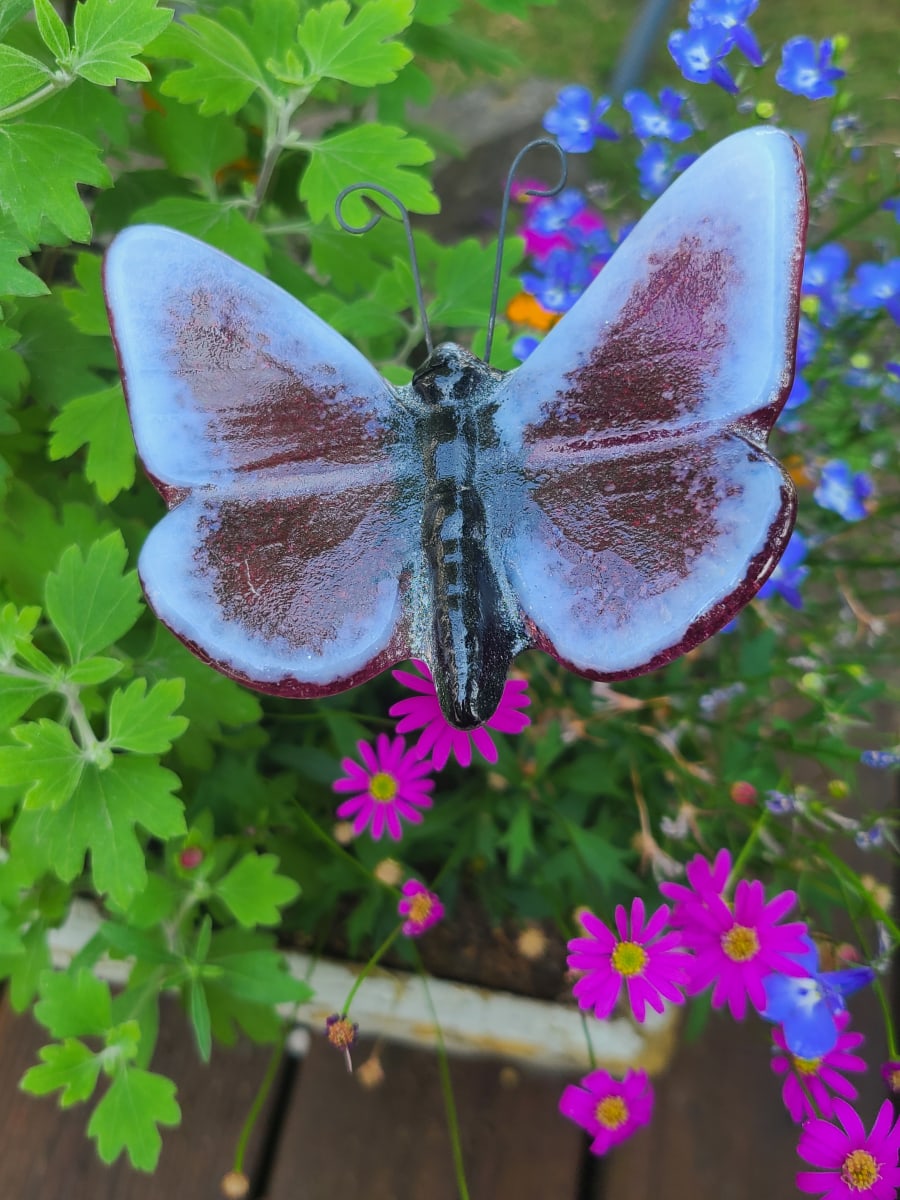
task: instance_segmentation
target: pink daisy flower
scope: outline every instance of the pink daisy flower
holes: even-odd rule
[[[840,1072],[861,1072],[866,1070],[866,1061],[851,1052],[864,1042],[863,1034],[846,1032],[850,1019],[850,1012],[844,1011],[835,1016],[835,1024],[838,1030],[838,1041],[831,1051],[815,1059],[804,1059],[791,1053],[781,1029],[774,1030],[775,1051],[771,1063],[772,1069],[778,1076],[784,1076],[782,1099],[792,1119],[800,1124],[808,1117],[830,1117],[834,1115],[833,1093],[849,1101],[857,1097],[858,1091]]]
[[[893,1123],[893,1103],[887,1099],[881,1106],[872,1129],[868,1135],[860,1117],[845,1100],[834,1099],[834,1107],[839,1126],[820,1119],[806,1121],[797,1147],[800,1158],[820,1170],[799,1172],[796,1177],[796,1186],[801,1192],[822,1194],[826,1200],[895,1200],[900,1182],[900,1168],[897,1164],[900,1147],[900,1120]]]
[[[807,930],[804,923],[778,924],[796,903],[796,893],[784,891],[767,903],[762,882],[742,880],[738,883],[731,908],[720,896],[707,892],[705,907],[691,906],[683,931],[684,942],[695,954],[688,987],[689,994],[696,994],[713,983],[712,1006],[719,1009],[727,1003],[733,1017],[740,1020],[745,1017],[747,1000],[760,1012],[766,1008],[765,976],[773,972],[794,976],[808,975],[807,970],[792,955],[802,955],[806,947]]]
[[[684,1002],[681,987],[687,982],[686,955],[680,951],[681,935],[675,932],[662,933],[669,914],[668,905],[662,905],[644,925],[645,907],[640,897],[632,901],[630,929],[624,905],[617,906],[615,917],[619,938],[615,936],[605,923],[589,912],[580,917],[582,925],[590,936],[569,941],[567,964],[571,970],[587,972],[574,986],[573,993],[582,1009],[593,1009],[598,1020],[608,1017],[615,1006],[624,982],[635,1020],[644,1022],[647,1004],[657,1012],[663,1012],[666,1001],[676,1004]]]
[[[345,775],[332,783],[332,790],[341,793],[355,793],[337,807],[336,814],[340,819],[353,818],[353,833],[358,836],[368,827],[372,839],[379,840],[386,831],[393,840],[398,841],[402,835],[401,819],[418,824],[423,819],[420,810],[430,808],[433,800],[426,794],[435,786],[430,776],[431,764],[414,750],[406,751],[405,738],[379,734],[374,747],[361,740],[357,745],[364,767],[349,758],[342,759],[341,765]]]
[[[419,660],[412,660],[417,675],[405,670],[395,670],[391,673],[401,683],[417,694],[402,700],[391,706],[389,715],[400,718],[397,724],[397,733],[421,730],[415,749],[423,756],[430,755],[435,771],[444,768],[452,751],[461,766],[469,766],[472,760],[472,745],[490,763],[497,762],[498,752],[487,728],[504,733],[519,734],[530,722],[530,718],[519,710],[530,705],[526,680],[510,680],[505,685],[500,703],[495,713],[484,725],[469,731],[459,730],[449,724],[441,711],[431,673],[426,664]]]
[[[705,910],[709,897],[720,897],[723,893],[731,871],[732,862],[729,850],[721,849],[711,865],[702,855],[697,855],[684,867],[689,886],[672,882],[664,882],[659,885],[660,892],[669,900],[674,901],[671,922],[678,929],[693,924],[692,913]]]
[[[444,916],[444,907],[438,896],[417,880],[407,880],[401,889],[403,897],[398,904],[398,914],[409,918],[403,923],[402,932],[409,937],[419,937]]]
[[[568,1085],[563,1091],[558,1106],[561,1114],[586,1130],[593,1139],[590,1149],[595,1154],[603,1155],[613,1146],[627,1139],[639,1128],[650,1122],[653,1106],[653,1090],[645,1071],[627,1071],[623,1079],[617,1080],[604,1070],[596,1070],[584,1077],[579,1085]]]

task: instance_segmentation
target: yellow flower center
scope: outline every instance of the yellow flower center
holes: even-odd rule
[[[648,955],[642,946],[633,942],[620,942],[616,946],[611,956],[611,964],[614,970],[626,977],[630,977],[642,974],[648,960]]]
[[[860,1149],[852,1152],[845,1158],[841,1168],[841,1179],[847,1186],[853,1190],[861,1192],[869,1190],[880,1177],[879,1162],[867,1151]]]
[[[379,803],[389,803],[396,797],[398,790],[397,780],[391,775],[385,772],[379,772],[370,777],[369,792],[373,800]]]
[[[598,1103],[595,1112],[595,1119],[604,1127],[611,1130],[621,1128],[628,1120],[628,1108],[623,1098],[618,1096],[607,1096]]]
[[[798,1074],[805,1076],[813,1076],[817,1074],[822,1063],[822,1057],[810,1059],[792,1056],[793,1065]]]
[[[756,931],[752,928],[736,924],[722,936],[721,944],[724,953],[735,962],[747,962],[754,958],[759,951],[760,947],[759,940]]]
[[[432,910],[433,902],[430,896],[426,893],[419,893],[411,898],[408,919],[415,923],[422,923],[427,920]]]

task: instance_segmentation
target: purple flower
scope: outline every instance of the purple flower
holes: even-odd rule
[[[807,542],[798,531],[794,531],[781,559],[772,574],[756,595],[761,599],[769,599],[776,595],[781,595],[783,599],[795,609],[802,609],[803,603],[800,588],[810,569],[802,564],[807,552]]]
[[[814,492],[814,498],[820,506],[835,512],[848,521],[862,520],[868,514],[863,502],[873,493],[874,487],[869,476],[863,472],[852,474],[848,464],[841,460],[831,460],[823,466],[818,484]]]
[[[686,875],[689,886],[672,882],[661,883],[659,889],[664,896],[674,902],[671,924],[676,927],[683,928],[693,925],[708,908],[712,900],[721,896],[728,880],[732,863],[730,852],[725,849],[720,849],[711,865],[702,855],[696,855],[686,866]]]
[[[745,23],[758,6],[758,0],[692,0],[689,11],[689,23],[692,28],[702,28],[712,25],[718,26],[729,31],[733,38],[734,43],[752,65],[759,68],[763,63],[763,57],[755,36]]]
[[[794,37],[785,43],[782,50],[782,62],[776,73],[776,83],[787,91],[814,100],[836,96],[835,81],[845,75],[844,71],[831,65],[833,47],[830,39],[824,39],[817,50],[815,41],[807,37]]]
[[[398,914],[407,918],[402,927],[403,934],[410,937],[419,937],[440,920],[444,914],[444,907],[437,894],[430,891],[421,882],[414,880],[407,880],[401,889],[403,898],[398,902]]]
[[[888,769],[900,766],[900,752],[894,752],[878,750],[864,750],[859,758],[862,764],[875,769]]]
[[[537,298],[542,306],[550,312],[561,313],[568,311],[580,297],[591,281],[592,277],[589,265],[582,255],[563,248],[558,248],[551,251],[539,265],[539,273],[524,273],[521,280],[523,288]]]
[[[889,1099],[883,1102],[871,1131],[868,1135],[860,1117],[845,1100],[835,1098],[834,1113],[839,1125],[820,1119],[811,1119],[804,1124],[798,1147],[799,1157],[820,1171],[800,1171],[796,1177],[796,1186],[801,1192],[821,1194],[827,1200],[896,1200],[896,1190],[900,1184],[900,1168],[897,1163],[900,1146],[900,1122],[893,1121],[893,1104]]]
[[[845,1008],[844,997],[868,985],[876,975],[870,967],[859,967],[833,972],[818,972],[818,952],[811,938],[806,936],[804,952],[790,955],[808,974],[800,978],[774,973],[763,980],[766,994],[766,1005],[759,1015],[781,1025],[785,1043],[792,1054],[807,1060],[817,1059],[831,1051],[837,1044],[839,1032],[836,1019]]]
[[[780,1029],[773,1030],[775,1049],[771,1062],[773,1073],[784,1077],[782,1099],[792,1119],[798,1123],[818,1115],[829,1119],[834,1113],[834,1093],[848,1101],[856,1099],[858,1092],[854,1085],[844,1078],[841,1072],[862,1072],[866,1070],[866,1061],[851,1052],[864,1042],[863,1034],[845,1032],[851,1016],[844,1010],[836,1016],[837,1040],[832,1050],[813,1058],[806,1058],[792,1053]]]
[[[641,194],[649,198],[655,198],[662,194],[677,175],[697,159],[696,155],[683,155],[672,162],[668,146],[660,142],[648,142],[636,160],[638,169]]]
[[[658,1012],[664,1011],[666,1001],[677,1004],[685,1002],[681,988],[686,982],[686,957],[680,950],[681,936],[677,933],[663,933],[669,912],[668,905],[662,905],[645,924],[645,905],[639,897],[632,901],[630,927],[624,906],[618,904],[615,916],[618,939],[605,923],[588,911],[579,918],[588,936],[569,940],[567,964],[570,969],[584,973],[574,986],[573,993],[582,1009],[593,1009],[598,1020],[608,1017],[615,1007],[624,982],[633,1014],[638,1023],[645,1021],[646,1004]]]
[[[792,814],[800,811],[800,805],[796,797],[776,790],[769,790],[766,794],[766,807],[768,811],[777,816]]]
[[[855,844],[862,850],[866,851],[882,847],[886,837],[883,822],[877,821],[867,829],[859,829],[854,836]]]
[[[530,704],[526,680],[516,679],[507,681],[498,709],[485,725],[469,731],[459,730],[449,724],[441,711],[431,674],[426,664],[419,660],[412,660],[416,674],[403,670],[393,670],[393,677],[417,694],[390,706],[389,715],[400,718],[396,730],[401,733],[422,729],[415,749],[419,754],[431,755],[433,769],[443,769],[452,751],[460,766],[469,766],[472,760],[472,745],[489,763],[497,762],[498,752],[488,730],[518,734],[530,723],[530,718],[520,710]]]
[[[882,265],[874,263],[863,263],[857,268],[856,279],[849,292],[850,302],[860,309],[873,310],[884,307],[895,321],[900,325],[900,256]]]
[[[704,83],[714,82],[730,93],[737,93],[738,87],[722,62],[734,44],[733,32],[716,23],[698,28],[673,31],[668,40],[668,48],[682,75],[691,82]]]
[[[646,1072],[628,1070],[622,1080],[615,1080],[607,1071],[595,1070],[582,1079],[580,1085],[569,1085],[564,1089],[559,1102],[560,1113],[586,1130],[593,1140],[590,1147],[592,1154],[604,1155],[611,1147],[627,1139],[639,1128],[651,1122],[653,1103],[653,1091]]]
[[[331,785],[335,792],[356,793],[337,807],[336,814],[341,819],[353,818],[353,832],[358,835],[368,828],[373,839],[379,840],[385,832],[396,842],[402,835],[401,819],[418,824],[423,819],[420,810],[431,807],[433,800],[426,794],[433,789],[434,783],[430,776],[433,767],[416,749],[406,752],[405,738],[379,734],[374,747],[362,740],[356,745],[365,767],[348,758],[343,759],[341,765],[346,774]]]
[[[589,89],[579,85],[572,85],[563,89],[557,96],[557,104],[544,115],[543,128],[555,136],[562,149],[571,153],[585,153],[591,151],[598,139],[619,140],[619,133],[599,120],[611,106],[612,100],[608,97],[601,97],[595,104]]]
[[[686,98],[670,89],[666,88],[659,93],[659,105],[645,92],[638,90],[627,91],[622,99],[623,106],[630,114],[635,135],[643,140],[658,138],[680,143],[692,136],[693,130],[689,122],[679,119],[680,112]]]

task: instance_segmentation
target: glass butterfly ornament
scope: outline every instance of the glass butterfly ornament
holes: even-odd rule
[[[733,135],[704,154],[653,205],[577,303],[521,366],[503,373],[454,343],[434,347],[406,387],[393,387],[341,335],[278,286],[202,242],[167,228],[137,225],[117,235],[104,265],[107,302],[138,451],[148,474],[171,510],[145,541],[138,568],[148,600],[160,619],[196,654],[226,675],[263,692],[305,699],[357,686],[398,661],[416,657],[429,664],[444,716],[461,730],[482,725],[496,710],[512,658],[535,646],[591,680],[621,680],[662,666],[716,632],[757,592],[787,546],[796,510],[791,479],[765,451],[766,438],[791,388],[807,211],[802,160],[795,142],[779,130],[755,129]]]

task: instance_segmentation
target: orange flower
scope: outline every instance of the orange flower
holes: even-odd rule
[[[552,313],[545,309],[533,295],[523,291],[516,295],[508,304],[506,310],[506,317],[515,324],[525,325],[537,331],[544,332],[549,331],[557,322],[562,314]]]

